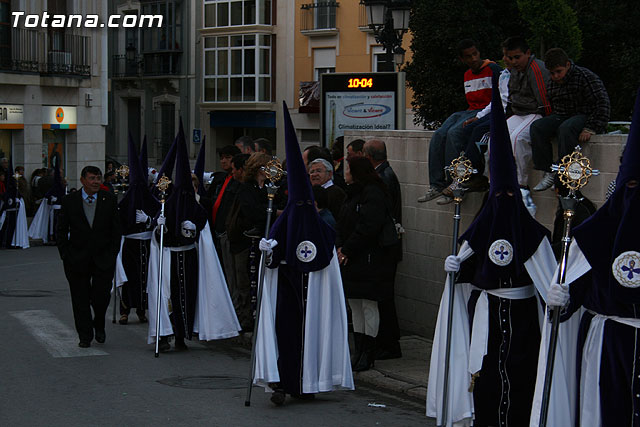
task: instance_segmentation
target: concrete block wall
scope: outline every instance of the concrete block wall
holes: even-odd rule
[[[401,329],[405,332],[431,338],[434,332],[437,313],[444,284],[445,274],[443,270],[444,258],[452,252],[453,204],[438,206],[435,200],[425,203],[417,203],[417,198],[426,192],[428,185],[428,147],[433,131],[349,131],[345,133],[345,146],[357,137],[365,140],[375,138],[385,140],[389,160],[400,181],[402,191],[403,213],[402,223],[406,231],[403,240],[403,260],[398,267],[395,291],[397,311]],[[591,161],[592,167],[601,171],[600,176],[592,178],[583,193],[599,207],[603,204],[607,186],[617,174],[620,154],[627,135],[596,135],[583,148],[583,152]],[[532,194],[538,209],[535,218],[551,230],[558,202],[554,192],[550,190]],[[461,206],[462,216],[460,234],[467,229],[482,203],[483,193],[470,193],[465,196]],[[541,178],[542,172],[532,171],[529,184],[532,188]]]

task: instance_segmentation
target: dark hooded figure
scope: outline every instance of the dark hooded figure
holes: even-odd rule
[[[474,426],[528,426],[535,383],[540,336],[538,303],[533,282],[526,265],[531,259],[550,254],[549,232],[531,216],[524,205],[517,180],[516,167],[498,91],[494,89],[492,102],[494,106],[491,121],[490,191],[486,202],[474,221],[460,239],[461,247],[457,256],[451,255],[445,260],[445,272],[457,272],[455,298],[462,298],[453,317],[454,334],[449,382],[448,413],[451,421],[456,422],[474,417]],[[444,383],[443,372],[448,301],[448,286],[454,285],[447,281],[440,308],[431,362],[426,415],[436,417],[441,425],[442,387]],[[498,88],[496,75],[492,87]]]
[[[152,193],[159,201],[160,197],[160,193],[156,185],[160,178],[164,176],[171,180],[172,178],[174,167],[176,163],[176,152],[178,144],[178,134],[175,138],[165,158],[161,167],[156,176],[153,183],[150,183]],[[169,195],[173,187],[173,183],[166,192],[165,196]]]
[[[29,237],[33,239],[42,239],[44,244],[56,244],[56,231],[58,222],[58,218],[61,207],[61,202],[66,192],[62,180],[60,168],[57,161],[53,164],[54,170],[53,185],[45,194],[41,203],[33,219],[29,228]]]
[[[9,161],[9,167],[5,177],[5,185],[6,191],[0,195],[0,247],[7,248],[28,248],[29,246],[25,205],[21,195],[18,190],[17,179],[10,173],[13,170],[11,161]]]
[[[156,221],[161,227],[156,228],[152,242],[148,284],[147,288],[149,300],[149,343],[154,342],[156,332],[155,328],[156,308],[158,292],[158,259],[160,230],[164,230],[163,249],[163,258],[160,330],[161,341],[159,346],[162,351],[169,350],[168,335],[175,335],[175,349],[182,350],[187,348],[184,342],[185,338],[191,340],[196,332],[200,340],[227,338],[238,334],[239,327],[217,256],[214,249],[205,209],[198,203],[192,182],[184,133],[181,121],[176,142],[176,172],[172,191],[165,203],[164,214],[159,216]]]
[[[582,307],[586,310],[582,316],[578,337],[577,367],[575,371],[578,376],[576,426],[640,426],[640,379],[639,372],[640,339],[640,230],[637,223],[640,218],[640,109],[640,90],[636,99],[631,127],[617,176],[614,192],[601,208],[574,230],[574,240],[570,248],[566,287],[552,285],[551,290],[565,297],[557,298],[556,305],[565,305],[562,318],[567,318]]]
[[[123,233],[121,247],[116,266],[116,286],[121,288],[120,313],[119,324],[127,324],[131,308],[135,308],[138,319],[142,324],[147,321],[145,313],[147,306],[147,297],[146,293],[149,256],[152,224],[152,220],[160,210],[160,204],[151,193],[147,184],[147,179],[136,151],[131,135],[129,135],[128,151],[129,165],[129,186],[125,195],[119,203],[119,211]]]
[[[267,257],[267,265],[261,303],[261,313],[257,330],[255,383],[275,390],[271,401],[278,405],[284,403],[286,393],[299,398],[308,398],[313,393],[342,389],[354,389],[348,346],[346,309],[337,258],[335,254],[335,232],[320,217],[315,208],[311,186],[286,104],[283,102],[288,182],[288,203],[270,231],[269,240],[263,239],[259,245]]]

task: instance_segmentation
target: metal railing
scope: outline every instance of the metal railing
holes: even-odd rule
[[[339,2],[331,1],[325,1],[323,2],[311,3],[301,5],[301,22],[300,27],[301,31],[308,31],[330,29],[336,29],[336,13],[339,6]]]
[[[60,34],[52,35],[43,31],[16,28],[12,28],[11,33],[10,49],[0,51],[0,72],[37,73],[45,75],[49,74],[64,75],[89,76],[91,69],[91,37],[72,34]]]
[[[152,52],[134,56],[123,54],[112,56],[112,76],[116,78],[131,77],[174,75],[181,74],[181,69],[182,51],[168,51],[164,52]]]

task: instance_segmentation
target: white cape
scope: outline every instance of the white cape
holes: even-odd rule
[[[24,201],[22,198],[18,198],[20,205],[17,214],[16,226],[13,237],[12,241],[12,245],[18,247],[25,249],[29,248],[29,240],[27,222],[26,210]]]
[[[309,273],[305,322],[302,382],[302,393],[325,392],[340,389],[354,390],[354,386],[350,360],[346,307],[343,288],[335,250],[329,265],[323,270]],[[266,391],[271,391],[267,384],[280,381],[277,363],[278,359],[277,339],[275,329],[278,281],[278,268],[267,268],[265,272],[259,323],[256,340],[256,365],[254,375],[254,383],[265,387]]]
[[[558,334],[547,419],[547,426],[575,426],[575,412],[577,395],[576,384],[576,364],[578,331],[584,308],[577,311],[565,322],[560,323]],[[544,380],[551,326],[547,309],[545,313],[545,319],[540,346],[536,384],[530,422],[530,427],[538,427],[539,421]],[[535,283],[547,283],[543,290],[539,290],[544,299],[551,283],[556,282],[559,267],[552,253],[546,255],[546,260],[527,267],[530,275]],[[567,263],[565,283],[570,284],[588,271],[590,266],[574,240],[570,246]]]
[[[28,236],[33,239],[41,239],[44,243],[48,243],[50,218],[50,214],[53,210],[52,206],[48,203],[46,198],[43,198],[28,230]]]
[[[455,426],[471,426],[474,415],[473,393],[469,391],[471,379],[469,372],[471,359],[470,355],[471,335],[467,305],[473,286],[468,283],[455,283],[456,291],[454,295],[454,300],[449,377],[447,419],[446,427]],[[446,355],[446,334],[448,318],[449,294],[449,285],[448,274],[444,289],[438,313],[430,363],[426,409],[427,416],[436,418],[436,425],[442,425],[442,391],[444,387],[444,370]],[[535,253],[525,263],[525,267],[538,291],[545,288],[549,282],[541,282],[541,277],[533,268],[539,268],[552,260],[552,269],[556,265],[549,241],[546,236],[541,242]],[[466,240],[460,247],[458,256],[463,262],[474,253]],[[543,313],[539,310],[540,319]]]
[[[198,251],[198,292],[194,325],[194,330],[200,340],[209,340],[222,339],[237,336],[241,328],[237,319],[236,315],[213,243],[208,223],[201,232],[196,247]],[[159,260],[159,246],[155,238],[152,238],[149,260],[149,267],[147,284],[149,329],[148,330],[148,344],[155,343]],[[165,247],[163,251],[163,259],[160,322],[160,336],[172,335],[173,331],[169,317],[170,283],[171,277],[171,258],[170,249]]]

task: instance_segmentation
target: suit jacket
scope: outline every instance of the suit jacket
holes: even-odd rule
[[[90,260],[99,270],[108,270],[114,268],[115,260],[120,248],[121,232],[120,218],[118,214],[117,197],[101,189],[96,195],[96,210],[92,228],[89,224],[83,208],[82,191],[77,191],[68,195],[62,200],[57,229],[57,244],[61,259],[70,267],[75,270],[82,270],[85,266],[90,265]]]

